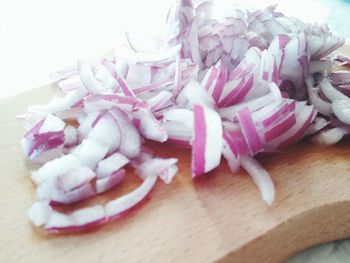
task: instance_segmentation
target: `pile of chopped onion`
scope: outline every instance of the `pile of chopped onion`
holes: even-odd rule
[[[183,0],[176,3],[167,16],[167,33],[155,43],[154,50],[145,52],[136,41],[127,35],[130,51],[128,57],[105,58],[94,63],[79,61],[76,67],[63,70],[53,74],[62,95],[54,98],[48,104],[30,106],[25,125],[27,131],[22,140],[25,155],[29,160],[44,164],[30,175],[37,187],[37,200],[28,212],[31,223],[52,232],[80,230],[118,218],[126,211],[142,201],[152,189],[159,178],[166,183],[170,183],[177,172],[177,158],[162,159],[154,155],[144,147],[145,141],[151,140],[192,150],[192,177],[202,176],[219,166],[223,155],[234,174],[241,167],[248,172],[259,189],[263,200],[269,205],[273,204],[275,193],[274,184],[268,173],[253,157],[259,153],[284,150],[306,136],[312,135],[315,142],[326,145],[337,143],[350,131],[350,73],[345,71],[332,71],[333,65],[350,65],[350,58],[334,52],[345,43],[343,39],[333,36],[326,25],[306,24],[277,12],[274,6],[253,12],[233,9],[219,19],[212,16],[213,2]],[[125,166],[132,166],[143,182],[138,188],[127,194],[103,205],[97,205],[63,213],[54,208],[72,204],[102,193],[117,186],[126,176]]]

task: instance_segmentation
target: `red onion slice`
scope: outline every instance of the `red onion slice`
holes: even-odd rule
[[[236,155],[231,149],[226,140],[224,140],[223,148],[222,153],[225,158],[226,159],[228,164],[231,171],[231,172],[235,173],[239,170],[240,166],[240,164],[239,160],[236,156]]]
[[[126,50],[125,53],[129,60],[135,62],[139,62],[154,63],[167,61],[173,59],[177,53],[178,53],[181,48],[181,46],[179,45],[175,45],[175,46],[168,48],[170,49],[159,50],[152,52],[144,52],[140,53],[140,52],[137,53]]]
[[[240,129],[236,129],[238,130],[229,131],[225,131],[223,135],[224,143],[225,141],[225,147],[231,151],[237,159],[239,156],[243,156],[249,154],[250,150],[244,137]]]
[[[349,66],[350,64],[350,57],[346,55],[342,54],[338,54],[335,58],[335,60],[339,62],[339,64],[337,65],[342,66]]]
[[[166,91],[162,91],[158,93],[158,94],[151,98],[147,100],[147,104],[148,104],[152,112],[154,112],[166,107],[167,105],[171,105],[170,99],[171,99],[173,95],[171,92]]]
[[[198,18],[194,18],[191,22],[191,24],[189,28],[189,44],[190,54],[193,61],[195,63],[201,66],[202,63],[198,48],[198,37],[197,39],[198,32],[199,16]]]
[[[67,79],[77,74],[78,73],[78,69],[77,69],[76,65],[65,68],[66,69],[61,70],[57,71],[58,72],[52,72],[54,73],[50,74],[51,79],[53,79],[55,81]]]
[[[70,147],[76,145],[78,142],[78,134],[77,129],[72,126],[68,125],[64,130],[64,146],[66,147]]]
[[[328,130],[322,131],[318,134],[313,137],[312,141],[318,144],[326,146],[335,144],[337,143],[344,137],[345,133],[341,128],[336,127]]]
[[[75,75],[70,78],[62,80],[58,83],[58,86],[63,93],[66,93],[73,90],[77,89],[84,88],[84,84],[82,83],[79,75]]]
[[[154,186],[157,180],[157,176],[155,175],[150,175],[152,176],[147,176],[144,180],[144,182],[138,188],[127,194],[121,197],[114,200],[108,202],[105,206],[106,215],[108,219],[114,219],[120,217],[122,213],[123,213],[130,209],[137,204],[143,200],[152,189]]]
[[[326,97],[329,100],[333,102],[336,100],[350,100],[347,96],[335,89],[335,87],[331,85],[329,81],[325,80],[324,80],[320,82],[320,87],[323,93]]]
[[[44,105],[33,105],[28,107],[28,111],[30,112],[39,113],[56,113],[64,111],[71,108],[72,107],[76,104],[81,101],[82,98],[88,94],[88,91],[84,88],[79,88],[81,89],[76,89],[71,91],[67,93],[65,97],[62,98],[54,97],[48,104]]]
[[[320,117],[316,116],[313,122],[305,132],[304,136],[315,134],[320,131],[327,127],[331,122],[332,121],[327,120],[323,117]]]
[[[280,136],[278,137],[270,143],[269,144],[270,147],[277,149],[284,149],[288,146],[294,143],[300,139],[302,138],[302,136],[308,127],[309,127],[316,115],[314,110],[312,106],[304,106],[300,105],[299,107],[297,104],[296,122],[289,130]]]
[[[57,177],[53,180],[56,189],[64,191],[68,191],[79,187],[91,181],[96,175],[92,170],[86,167],[82,167],[74,169],[68,171],[68,172]]]
[[[330,103],[322,99],[319,94],[319,88],[315,88],[313,85],[313,80],[310,76],[306,81],[307,89],[309,95],[309,99],[310,101],[314,106],[317,111],[326,116],[330,116],[332,112],[331,106]]]
[[[220,116],[212,109],[197,105],[194,105],[194,133],[192,155],[192,176],[195,177],[202,174],[212,170],[220,164],[222,147],[223,142],[222,141],[222,125]]]
[[[227,83],[226,84],[224,88],[222,98],[218,105],[220,107],[227,107],[234,104],[241,102],[248,93],[253,86],[253,77],[251,77],[247,79],[233,80]]]
[[[146,138],[152,140],[162,142],[166,141],[168,137],[166,131],[162,126],[160,122],[156,119],[150,111],[146,109],[138,109],[140,110],[134,112],[133,114],[134,120],[138,124],[134,125],[139,128],[140,133]]]
[[[138,173],[141,177],[146,178],[151,175],[154,174],[158,175],[163,182],[167,184],[171,182],[173,178],[176,174],[178,170],[176,164],[178,160],[175,158],[164,159],[162,158],[153,158],[148,160],[147,160],[139,165],[137,168]]]
[[[329,60],[318,60],[314,61],[310,61],[310,65],[309,72],[311,75],[317,73],[331,72],[332,68],[332,62]]]
[[[127,194],[114,200],[110,201],[104,206],[98,205],[76,210],[68,214],[61,213],[54,210],[52,208],[48,203],[44,201],[36,202],[31,208],[28,213],[29,218],[36,226],[43,226],[46,230],[51,232],[70,231],[74,231],[83,229],[103,223],[117,218],[121,216],[121,214],[125,212],[143,200],[155,185],[157,178],[154,174],[146,177],[143,183],[138,188]]]
[[[264,133],[266,143],[267,142],[269,142],[276,138],[285,132],[296,124],[296,119],[294,111],[281,120],[275,124],[274,123],[273,127],[268,130]]]
[[[107,145],[99,143],[92,139],[88,138],[83,140],[81,144],[80,144],[72,150],[71,154],[77,158],[81,164],[90,168],[93,169],[97,166],[98,162],[104,158],[108,152],[109,151],[109,147]]]
[[[96,172],[99,179],[107,177],[112,174],[118,171],[123,167],[129,163],[129,159],[120,153],[115,153],[100,161],[97,166]]]
[[[175,121],[183,124],[190,128],[193,128],[194,126],[194,116],[193,111],[185,109],[172,109],[165,112],[164,112],[163,116],[166,121]]]
[[[81,81],[84,85],[87,90],[92,93],[99,93],[103,91],[104,89],[94,76],[94,75],[89,65],[86,63],[80,60],[78,62],[78,70]]]
[[[288,115],[290,113],[295,111],[296,104],[295,101],[292,101],[288,102],[285,100],[277,107],[276,107],[274,112],[272,112],[262,120],[264,127],[267,127],[277,121],[284,116]]]
[[[124,155],[129,158],[132,158],[136,156],[140,153],[141,141],[140,135],[136,129],[132,124],[127,116],[124,112],[117,108],[113,108],[110,112],[110,113],[115,119],[119,125],[121,132],[122,140],[119,149],[120,153]]]
[[[337,100],[333,101],[331,107],[334,113],[339,120],[346,124],[350,124],[350,100],[348,99],[335,99]]]
[[[89,133],[87,137],[87,138],[104,145],[108,146],[108,151],[112,151],[116,149],[120,146],[122,138],[122,137],[119,124],[118,124],[112,116],[108,113],[104,114],[103,113],[101,117],[98,116],[92,124],[93,127]]]
[[[191,146],[190,142],[192,138],[193,134],[193,128],[189,128],[189,127],[180,122],[172,121],[168,121],[163,123],[163,127],[166,129],[168,136],[168,140],[166,141],[184,148],[191,148]],[[192,124],[193,126],[193,121]]]
[[[67,205],[71,204],[76,203],[92,196],[97,195],[94,189],[90,183],[87,183],[75,188],[68,191],[58,190],[55,185],[51,184],[51,182],[46,182],[39,185],[37,189],[37,200],[48,201],[51,205],[58,206]]]
[[[243,135],[248,145],[251,154],[254,155],[263,150],[263,146],[260,139],[254,123],[248,108],[243,108],[245,109],[240,110],[237,115],[238,120],[241,126]]]
[[[272,180],[270,176],[264,168],[254,159],[248,156],[245,156],[240,158],[240,162],[243,168],[250,174],[253,179],[253,180],[259,189],[263,200],[269,205],[271,206],[274,200],[275,196],[275,188]]]
[[[269,86],[270,92],[265,95],[262,96],[251,100],[242,102],[228,107],[222,108],[218,111],[222,118],[228,119],[229,120],[233,120],[239,111],[247,107],[250,112],[253,112],[260,109],[261,109],[266,106],[277,101],[278,102],[280,102],[282,98],[281,99],[281,94],[277,86],[273,84],[269,84]]]
[[[49,161],[58,157],[62,155],[62,151],[64,143],[64,135],[63,130],[59,132],[48,132],[40,134],[25,136],[21,141],[24,152],[28,159],[36,162],[43,163]]]
[[[65,138],[64,131],[65,123],[60,119],[50,114],[47,115],[47,116],[36,123],[30,130],[26,132],[25,136],[22,138],[21,143],[25,154],[27,158],[35,162],[44,163],[51,160],[61,156]]]
[[[96,192],[97,193],[102,193],[114,187],[121,182],[122,182],[125,177],[125,170],[122,169],[114,172],[113,172],[105,177],[101,178],[96,180],[96,186],[95,184]]]
[[[78,159],[74,156],[70,154],[68,154],[56,159],[50,161],[46,163],[40,168],[36,171],[32,172],[31,177],[33,181],[37,184],[41,183],[49,179],[52,179],[69,171],[69,170],[81,167],[81,164]]]
[[[182,93],[188,100],[192,105],[196,104],[200,105],[204,105],[209,108],[214,108],[215,103],[214,102],[212,97],[208,94],[206,90],[202,88],[198,82],[191,80],[182,91]]]

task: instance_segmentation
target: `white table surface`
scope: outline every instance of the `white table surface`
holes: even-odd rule
[[[129,30],[146,34],[157,32],[164,19],[171,0],[73,0],[30,0],[14,0],[8,1],[0,0],[0,98],[4,98],[50,83],[49,74],[68,65],[74,65],[78,58],[89,59],[96,58],[120,45],[124,40],[123,30]],[[219,0],[238,3],[258,8],[270,4],[278,2],[280,10],[289,15],[297,16],[308,22],[327,22],[332,30],[337,34],[346,37],[350,37],[350,4],[340,0],[259,0]],[[308,250],[289,260],[288,263],[331,263],[350,262],[350,240],[335,242]]]

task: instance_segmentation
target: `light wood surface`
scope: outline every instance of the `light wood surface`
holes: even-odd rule
[[[285,153],[261,157],[260,161],[271,174],[276,185],[276,200],[273,207],[268,207],[260,198],[259,192],[245,172],[232,176],[225,162],[213,172],[193,182],[190,175],[190,153],[180,149],[152,144],[158,154],[165,157],[179,157],[179,172],[172,184],[168,185],[158,182],[150,197],[139,209],[135,209],[123,218],[88,232],[70,235],[49,235],[31,226],[26,217],[26,212],[35,199],[35,189],[29,177],[29,168],[23,157],[19,142],[23,132],[21,120],[14,118],[17,114],[25,112],[27,104],[46,103],[53,93],[53,87],[44,87],[10,98],[0,100],[0,162],[1,166],[0,183],[0,262],[82,262],[86,263],[133,262],[272,262],[282,262],[292,255],[310,246],[350,236],[350,139],[332,147],[321,147],[306,143],[301,143]],[[100,202],[120,195],[135,187],[140,181],[130,172],[128,178],[121,186],[94,200],[83,203]]]

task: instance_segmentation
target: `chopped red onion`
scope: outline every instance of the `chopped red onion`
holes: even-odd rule
[[[106,113],[101,113],[103,114],[98,115],[94,122],[91,124],[92,128],[88,134],[87,138],[97,142],[100,144],[108,146],[108,151],[113,151],[119,147],[121,143],[122,138],[119,124],[115,120],[110,114]]]
[[[67,147],[71,147],[77,144],[78,142],[78,133],[76,128],[70,125],[69,125],[65,127],[64,132],[64,146]]]
[[[329,101],[333,102],[336,100],[350,100],[347,96],[337,90],[336,90],[334,86],[330,84],[330,82],[326,80],[322,80],[320,84],[320,87],[322,91],[325,96]]]
[[[155,141],[164,142],[166,141],[168,137],[165,130],[160,123],[154,116],[150,110],[144,109],[139,109],[133,113],[134,121],[135,122],[136,122],[135,126],[139,129],[140,133],[147,139],[153,140]]]
[[[318,87],[314,87],[313,83],[313,79],[314,78],[310,77],[306,79],[306,81],[307,89],[309,97],[309,101],[313,104],[316,110],[320,113],[326,116],[330,116],[332,112],[331,106],[329,102],[321,98],[319,92],[320,94],[320,88]]]
[[[194,105],[193,109],[194,111],[194,134],[192,152],[192,176],[195,177],[202,174],[212,170],[220,164],[222,147],[222,128],[221,119],[218,113],[212,109],[208,108],[198,105]]]
[[[48,114],[45,118],[37,122],[24,136],[21,141],[24,152],[27,158],[35,162],[44,163],[48,161],[58,157],[62,155],[62,151],[64,144],[65,136],[64,131],[65,123],[60,119],[50,114]]]
[[[81,81],[86,88],[87,89],[88,89],[90,93],[99,93],[103,92],[104,89],[103,88],[99,82],[95,77],[89,65],[86,63],[80,60],[78,62],[78,71]]]
[[[350,124],[350,102],[349,98],[345,99],[338,99],[334,101],[333,101],[331,106],[334,113],[337,118],[342,122],[346,124]]]
[[[140,176],[144,178],[153,174],[154,174],[158,175],[163,182],[167,184],[171,182],[173,178],[176,174],[178,169],[176,165],[178,159],[174,158],[165,159],[159,158],[152,158],[150,159],[149,159],[137,166],[137,170]]]
[[[262,198],[268,205],[272,205],[273,202],[275,197],[275,190],[273,182],[269,174],[268,173],[256,160],[249,156],[245,156],[245,157],[240,158],[240,162],[243,168],[252,176],[253,180],[258,187],[261,193]]]
[[[129,163],[129,159],[120,153],[117,152],[104,159],[99,162],[97,168],[96,167],[97,178],[103,178],[107,177],[116,172]]]
[[[125,170],[122,169],[114,172],[113,172],[105,177],[101,178],[96,180],[96,192],[98,193],[102,193],[114,187],[121,182],[122,182],[125,177]]]
[[[62,175],[55,178],[55,183],[54,181],[55,186],[58,190],[67,191],[77,188],[91,181],[96,176],[94,172],[90,169],[87,167],[81,167],[79,168],[73,169]]]
[[[349,66],[350,64],[350,57],[346,55],[342,54],[337,54],[335,58],[335,62],[336,61],[338,62],[338,66]]]
[[[109,148],[106,144],[102,144],[92,139],[88,138],[86,138],[77,146],[72,150],[71,154],[76,157],[81,164],[90,168],[94,170],[98,163],[98,162],[104,158],[108,152]]]
[[[318,134],[314,136],[313,141],[314,142],[318,144],[326,146],[335,144],[337,143],[344,137],[345,133],[341,128],[337,127],[331,129],[322,131]]]
[[[74,156],[70,154],[68,154],[45,163],[45,164],[36,171],[33,171],[31,175],[32,180],[37,184],[41,183],[49,179],[52,179],[58,176],[63,174],[72,169],[79,168],[82,166],[78,159]]]
[[[157,180],[157,176],[155,175],[150,175],[145,178],[143,183],[138,188],[127,194],[114,200],[110,201],[105,205],[105,209],[107,218],[111,218],[112,219],[117,218],[124,212],[128,210],[143,200],[152,189],[154,186]]]
[[[124,154],[127,158],[132,158],[136,156],[140,153],[141,140],[140,135],[126,114],[121,110],[117,108],[113,108],[110,113],[114,117],[116,121],[119,125],[121,132],[122,139],[119,148],[120,153]]]
[[[202,175],[218,167],[223,154],[233,174],[243,167],[252,177],[267,204],[272,205],[276,191],[271,178],[253,156],[261,152],[277,152],[290,146],[306,136],[313,136],[313,141],[322,145],[335,144],[350,132],[350,71],[331,71],[334,64],[349,65],[349,58],[333,52],[344,43],[343,39],[333,36],[326,25],[307,24],[278,12],[273,5],[263,10],[249,11],[228,8],[224,16],[214,16],[214,3],[209,0],[178,0],[167,15],[166,32],[155,39],[147,46],[130,32],[126,36],[130,49],[126,49],[123,54],[112,58],[104,58],[89,64],[79,59],[77,65],[52,74],[53,79],[57,80],[61,95],[52,99],[47,105],[30,105],[25,126],[27,131],[21,141],[25,156],[32,161],[44,163],[38,170],[32,172],[31,178],[37,185],[37,200],[27,214],[34,224],[52,232],[65,231],[75,231],[98,225],[119,217],[143,200],[155,185],[158,177],[166,183],[170,183],[178,170],[176,157],[166,159],[155,156],[143,146],[147,139],[192,150],[192,177]],[[126,178],[126,165],[135,168],[138,175],[144,180],[140,187],[126,195],[101,205],[84,208],[65,214],[54,210],[54,206],[74,203],[102,193],[118,186]]]
[[[48,181],[40,184],[37,189],[37,199],[42,200],[49,201],[51,205],[55,205],[57,206],[62,205],[66,205],[76,203],[87,198],[95,195],[95,191],[90,183],[85,183],[80,186],[70,190],[66,191],[58,189],[56,185],[51,181],[53,180],[48,180]]]

